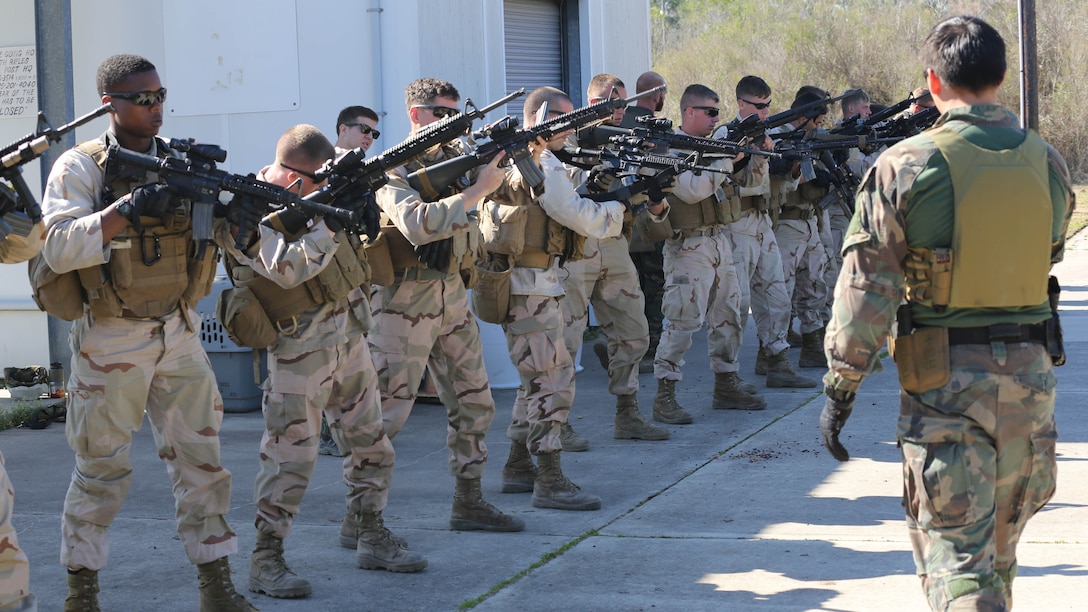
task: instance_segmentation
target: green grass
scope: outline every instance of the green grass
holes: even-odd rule
[[[28,420],[34,410],[42,406],[41,402],[37,400],[19,400],[14,402],[10,410],[4,411],[0,409],[0,431],[18,427]]]
[[[1067,239],[1071,237],[1088,225],[1088,185],[1075,185],[1074,190],[1076,201],[1076,206],[1069,224],[1067,234]]]

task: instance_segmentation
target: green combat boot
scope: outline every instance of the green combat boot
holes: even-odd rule
[[[568,423],[563,423],[561,426],[560,440],[563,450],[573,452],[580,452],[588,450],[590,445],[589,441],[584,437],[574,431],[572,426]]]
[[[365,569],[382,569],[394,572],[417,572],[427,567],[427,560],[420,555],[399,546],[395,541],[391,533],[385,526],[380,512],[364,512],[356,514],[357,528],[359,535],[356,560],[357,567]]]
[[[502,471],[502,484],[501,493],[517,493],[532,492],[534,483],[537,477],[537,468],[533,463],[532,458],[524,441],[511,441],[509,457]]]
[[[801,376],[794,371],[788,361],[788,350],[784,350],[780,353],[775,355],[768,355],[767,386],[771,388],[811,388],[817,386],[817,381]]]
[[[676,380],[658,379],[658,389],[654,401],[652,419],[669,424],[687,424],[692,423],[693,419],[691,415],[678,404],[675,395]]]
[[[311,585],[304,579],[296,575],[287,565],[283,557],[284,551],[283,539],[258,531],[256,546],[251,557],[250,571],[248,585],[249,592],[262,593],[275,598],[301,598],[312,594]]]
[[[743,389],[742,382],[736,372],[729,372],[725,373],[715,373],[715,381],[713,389],[712,409],[761,410],[766,409],[766,402],[763,398],[747,392]]]
[[[799,367],[804,368],[827,368],[828,366],[824,350],[824,337],[825,329],[821,328],[812,332],[802,334],[803,344],[799,359]]]
[[[597,496],[586,493],[563,475],[560,463],[560,451],[541,454],[537,457],[540,464],[539,474],[534,484],[533,494],[531,502],[534,507],[567,510],[598,510],[601,506],[601,499]]]
[[[616,413],[614,423],[614,439],[666,440],[671,435],[667,429],[653,425],[645,420],[638,407],[637,394],[617,396]]]
[[[77,571],[68,570],[67,575],[68,592],[64,602],[64,612],[100,612],[97,597],[99,590],[97,576],[97,571],[84,568]]]
[[[217,560],[197,565],[200,594],[200,612],[257,612],[258,609],[253,606],[240,594],[236,591],[231,578],[230,567],[227,557],[222,557]]]
[[[357,524],[354,513],[349,510],[342,521],[340,532],[339,540],[341,547],[353,550],[357,550],[358,544],[358,533]],[[406,539],[390,532],[391,536],[398,546],[407,549],[408,545]]]
[[[450,530],[480,530],[498,532],[515,532],[523,530],[526,524],[520,519],[503,513],[492,505],[482,498],[480,478],[472,479],[455,479],[456,487],[450,521]]]

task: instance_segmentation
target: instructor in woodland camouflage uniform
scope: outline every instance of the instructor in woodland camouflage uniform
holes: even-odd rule
[[[422,556],[399,545],[382,521],[394,460],[393,446],[383,429],[376,373],[364,335],[372,323],[369,300],[369,269],[358,237],[332,217],[312,219],[303,209],[291,208],[273,214],[259,228],[258,240],[243,252],[236,250],[234,237],[222,229],[217,237],[226,252],[225,264],[235,285],[252,295],[267,319],[272,344],[246,343],[268,350],[268,372],[262,403],[265,430],[261,440],[255,491],[257,542],[250,561],[249,590],[285,599],[310,595],[311,583],[291,571],[284,559],[284,540],[290,533],[316,463],[322,415],[326,415],[333,435],[348,452],[343,464],[343,480],[348,487],[347,512],[342,527],[359,567],[403,572],[420,571],[428,564]],[[260,171],[257,178],[283,187],[294,186],[302,197],[318,188],[313,175],[334,154],[333,145],[313,125],[297,125],[278,139],[274,162]],[[223,323],[231,331],[230,320]]]
[[[543,184],[531,188],[518,170],[512,170],[505,184],[485,205],[483,214],[500,218],[512,234],[509,241],[519,243],[506,254],[491,255],[506,269],[511,269],[509,311],[502,323],[512,361],[518,371],[521,383],[507,435],[512,441],[509,459],[503,470],[503,492],[511,493],[533,491],[532,506],[568,510],[599,510],[601,498],[583,491],[561,472],[561,425],[566,422],[574,393],[574,368],[572,354],[563,342],[563,316],[559,302],[563,294],[556,263],[561,259],[580,260],[583,250],[581,236],[590,235],[601,239],[620,235],[625,206],[615,201],[596,202],[578,196],[566,168],[551,151],[561,148],[568,133],[560,133],[547,143],[538,140],[532,147],[534,159],[544,172]],[[526,98],[523,111],[526,127],[534,127],[537,112],[547,102],[549,119],[574,110],[568,96],[554,87],[537,88]],[[539,469],[534,466],[530,455],[538,457]],[[484,246],[496,254],[494,242]]]
[[[106,176],[106,150],[112,146],[160,157],[175,155],[157,135],[161,125],[166,91],[153,64],[140,56],[116,55],[103,61],[95,79],[103,103],[113,102],[109,131],[60,155],[51,172],[42,202],[47,230],[43,258],[59,274],[76,271],[81,285],[84,314],[74,323],[70,337],[72,357],[68,387],[66,435],[75,455],[75,466],[63,511],[61,562],[68,567],[68,593],[64,610],[97,610],[98,571],[106,566],[109,549],[107,529],[119,511],[131,485],[132,467],[127,454],[147,412],[159,454],[173,483],[179,536],[190,562],[198,566],[201,611],[254,610],[233,588],[227,556],[237,551],[237,538],[224,519],[230,507],[231,475],[220,463],[219,431],[224,409],[211,366],[199,339],[200,319],[192,307],[211,290],[218,250],[207,247],[202,261],[195,258],[189,204],[144,178]],[[79,292],[67,297],[80,300]]]
[[[0,610],[32,611],[37,609],[36,599],[29,586],[29,560],[19,544],[16,532],[11,521],[14,510],[14,494],[12,485],[5,468],[3,456],[0,452]],[[39,220],[25,237],[11,232],[0,240],[0,263],[19,263],[28,260],[39,252],[43,244],[44,224]],[[5,190],[4,198],[18,198],[15,191],[9,189],[6,184],[0,183],[0,189]]]
[[[1055,486],[1055,364],[1063,359],[1052,325],[1057,286],[1046,279],[1051,265],[1062,259],[1065,233],[1074,205],[1066,163],[1036,132],[1019,129],[1016,116],[995,102],[1006,71],[1005,46],[999,34],[981,19],[963,16],[940,22],[923,41],[921,55],[931,93],[942,116],[934,128],[889,148],[865,177],[845,242],[843,267],[826,342],[830,372],[824,377],[828,399],[820,420],[825,445],[837,460],[850,458],[838,439],[863,377],[879,368],[881,345],[897,317],[894,353],[903,390],[897,432],[902,454],[906,516],[918,574],[933,610],[1005,610],[1012,607],[1012,584],[1017,572],[1016,547],[1027,521],[1051,499]]]
[[[647,422],[638,409],[638,366],[648,348],[649,334],[644,305],[644,299],[636,269],[629,253],[628,238],[634,219],[630,213],[624,213],[624,232],[608,238],[586,237],[582,259],[565,262],[558,273],[566,296],[560,303],[564,319],[563,337],[569,354],[576,355],[588,323],[588,308],[591,303],[596,317],[607,340],[606,369],[609,376],[608,391],[616,397],[613,438],[620,439],[664,440],[670,436],[668,430]],[[615,75],[604,73],[592,77],[587,92],[589,105],[599,103],[610,98],[626,99],[625,84]],[[588,449],[589,441],[576,433],[568,422],[563,424],[562,442],[564,450],[583,451]],[[619,125],[624,113],[624,107],[616,109],[606,125]],[[579,178],[583,172],[573,172]]]
[[[503,181],[504,171],[497,166],[499,158],[481,169],[475,181],[460,193],[443,193],[425,198],[407,183],[408,173],[463,154],[464,148],[458,140],[426,153],[421,159],[391,171],[389,183],[378,191],[377,198],[383,212],[383,235],[391,255],[394,281],[373,293],[374,331],[368,336],[378,376],[386,432],[392,439],[408,419],[428,360],[432,363],[440,396],[448,415],[447,444],[450,451],[449,470],[457,482],[449,528],[462,530],[519,531],[525,527],[523,520],[503,513],[482,498],[480,482],[488,457],[484,439],[496,410],[485,369],[478,325],[469,307],[463,271],[473,271],[477,257],[478,229],[475,216],[469,215],[483,197],[494,191]],[[413,131],[459,112],[459,93],[451,83],[426,77],[410,83],[405,89],[406,109]],[[436,248],[448,250],[450,257],[438,270],[421,260],[420,254]]]

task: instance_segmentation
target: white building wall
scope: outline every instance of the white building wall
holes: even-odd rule
[[[234,0],[227,6],[220,0],[81,0],[72,2],[73,92],[76,116],[99,106],[94,73],[103,59],[118,52],[143,55],[157,65],[163,83],[170,91],[162,133],[163,137],[188,137],[222,146],[229,154],[223,170],[241,173],[254,172],[273,160],[275,142],[283,131],[298,123],[312,123],[334,139],[335,118],[341,108],[359,103],[379,112],[382,137],[373,147],[379,151],[403,140],[410,130],[403,104],[403,88],[414,79],[427,76],[449,80],[480,107],[505,95],[502,0]],[[632,87],[637,75],[649,68],[649,0],[580,0],[582,92],[592,75],[604,71],[616,73]],[[48,363],[46,316],[32,304],[25,266],[0,266],[0,366]],[[0,47],[34,44],[34,0],[4,0],[4,19],[0,21]],[[195,90],[230,96],[231,106],[243,110],[226,114],[193,114],[174,105]],[[34,119],[0,119],[0,142],[9,142],[35,129]],[[297,108],[244,112],[246,99],[255,107],[267,103],[261,96],[298,101]],[[245,80],[244,75],[264,72],[265,62],[275,63],[284,76],[262,86]],[[76,142],[94,138],[108,127],[108,118],[100,118],[76,130]],[[28,185],[39,195],[41,182],[37,163],[24,167]],[[181,9],[201,17],[178,24],[164,23]],[[284,11],[294,11],[294,31],[284,27]],[[233,89],[227,94],[212,87],[225,82]],[[284,56],[285,48],[298,54],[296,63]],[[50,117],[54,124],[64,123],[72,117]],[[503,116],[505,108],[491,113],[489,120]],[[249,21],[230,18],[243,13]],[[189,37],[178,39],[179,28]]]

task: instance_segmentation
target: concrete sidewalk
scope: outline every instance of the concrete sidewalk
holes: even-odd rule
[[[762,389],[770,408],[761,412],[711,411],[705,335],[698,336],[678,387],[681,401],[695,416],[695,424],[669,427],[673,438],[662,443],[612,440],[613,398],[606,393],[606,376],[587,349],[571,421],[593,444],[587,453],[563,453],[564,470],[576,483],[604,498],[601,511],[573,512],[534,509],[528,494],[500,495],[500,471],[510,445],[504,435],[514,391],[494,391],[498,412],[488,437],[491,462],[484,479],[484,494],[493,504],[526,520],[527,530],[513,535],[448,531],[453,481],[447,470],[444,410],[420,403],[396,441],[397,463],[385,522],[431,562],[421,574],[399,574],[355,569],[353,552],[337,546],[344,492],[338,459],[322,456],[286,548],[289,565],[313,583],[314,594],[306,600],[277,600],[246,593],[261,610],[450,610],[475,603],[478,610],[922,610],[927,608],[914,569],[903,519],[899,457],[894,438],[899,393],[893,363],[866,381],[842,439],[854,458],[844,465],[832,460],[819,443],[817,419],[823,400],[817,390],[771,390],[752,371],[756,340],[749,329],[742,354],[742,376]],[[1088,421],[1079,414],[1088,399],[1088,241],[1075,241],[1057,272],[1064,286],[1062,311],[1070,363],[1058,370],[1059,476],[1057,497],[1029,526],[1020,549],[1020,572],[1015,588],[1017,610],[1077,610],[1088,585]],[[99,575],[103,610],[196,610],[197,580],[176,536],[170,486],[146,426],[133,443],[134,482],[127,502],[111,528],[111,565]],[[60,610],[65,592],[64,570],[59,564],[59,516],[74,461],[61,425],[39,431],[13,430],[0,433],[0,443],[17,496],[14,523],[32,564],[31,583],[43,610]],[[226,415],[222,431],[222,462],[235,474],[230,521],[240,538],[240,553],[232,558],[236,584],[244,591],[254,537],[252,493],[262,421],[259,413]],[[656,383],[643,374],[640,402],[648,415]],[[817,378],[824,372],[805,369],[804,374]]]

